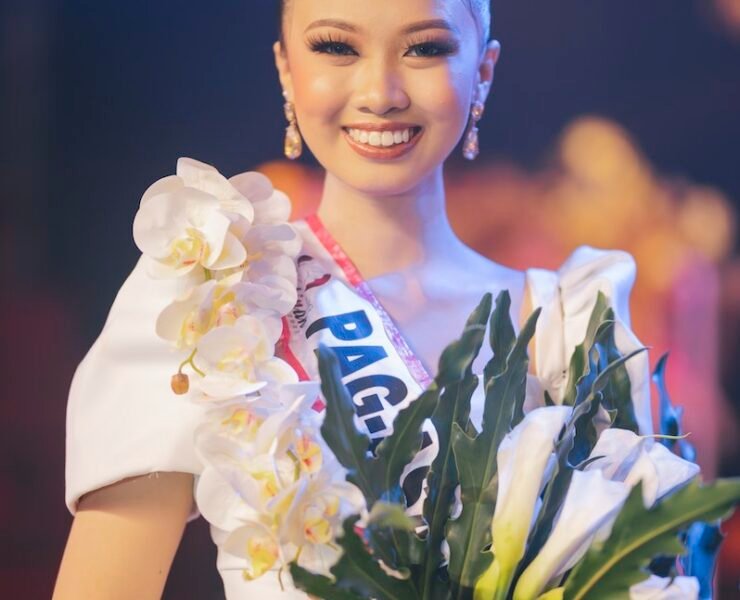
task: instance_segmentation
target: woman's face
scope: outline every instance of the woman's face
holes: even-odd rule
[[[475,21],[465,0],[374,0],[370,1],[324,0],[292,0],[284,21],[285,48],[275,43],[276,62],[284,91],[294,103],[298,125],[305,142],[325,169],[354,189],[373,195],[395,195],[414,189],[438,168],[460,140],[468,121],[471,103],[476,98],[485,99],[498,55],[498,43],[491,43],[481,61],[481,43]]]

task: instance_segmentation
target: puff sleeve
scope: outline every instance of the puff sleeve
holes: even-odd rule
[[[621,353],[626,354],[643,346],[630,328],[629,297],[636,275],[636,266],[632,255],[622,251],[597,249],[589,246],[581,246],[575,250],[557,271],[531,269],[527,271],[527,283],[533,307],[542,307],[535,338],[536,374],[556,403],[561,401],[567,384],[567,371],[572,353],[585,336],[589,320],[599,291],[606,296],[615,313],[615,342]],[[650,372],[647,352],[643,352],[627,361],[626,368],[630,379],[635,412],[641,434],[653,432],[650,402]]]
[[[187,472],[197,475],[203,470],[194,448],[193,433],[205,409],[185,396],[177,396],[170,390],[170,378],[180,362],[169,344],[156,336],[155,327],[157,315],[179,293],[182,282],[171,280],[154,280],[147,274],[141,257],[116,296],[101,333],[77,368],[72,381],[67,404],[66,427],[65,502],[72,515],[76,513],[78,500],[83,494],[128,477],[160,471]],[[194,502],[188,521],[200,516]]]

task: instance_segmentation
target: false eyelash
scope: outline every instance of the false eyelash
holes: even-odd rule
[[[432,36],[427,36],[410,43],[406,48],[406,52],[422,46],[429,46],[435,48],[438,52],[430,57],[440,56],[444,56],[455,53],[459,48],[459,44],[453,41],[444,41],[436,39]]]
[[[344,46],[354,52],[354,49],[344,40],[338,38],[334,39],[330,33],[325,35],[320,35],[308,39],[308,45],[312,52],[325,53],[337,56],[346,56],[351,54],[328,52],[328,49],[335,45],[340,46]]]
[[[317,53],[324,53],[335,56],[349,56],[356,55],[356,52],[348,42],[340,38],[333,38],[331,34],[325,34],[307,39],[310,50]],[[405,52],[421,47],[427,46],[435,49],[435,53],[430,55],[423,55],[420,57],[435,57],[446,56],[455,53],[460,48],[457,42],[440,41],[431,36],[427,36],[407,45]],[[350,51],[352,53],[342,52],[338,53],[328,51],[333,46],[341,46]]]

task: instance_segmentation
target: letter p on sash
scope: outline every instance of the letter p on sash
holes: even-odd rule
[[[361,310],[359,311],[324,317],[314,322],[306,331],[306,338],[310,337],[317,332],[327,328],[336,339],[346,341],[359,340],[367,337],[371,335],[373,330],[369,320],[365,312]]]

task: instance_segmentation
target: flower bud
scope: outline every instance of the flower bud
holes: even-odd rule
[[[187,374],[181,373],[177,373],[172,376],[171,381],[171,388],[174,393],[178,395],[182,395],[187,393],[189,389],[189,379]]]

